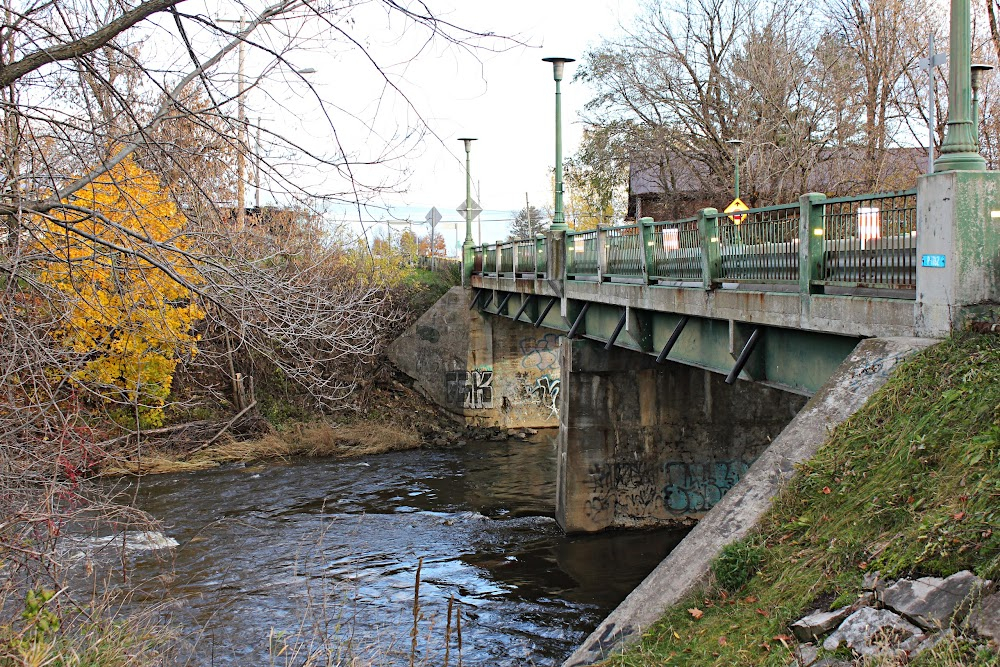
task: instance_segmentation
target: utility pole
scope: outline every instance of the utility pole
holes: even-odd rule
[[[241,16],[239,21],[240,41],[238,55],[238,137],[237,168],[238,172],[237,185],[237,216],[236,225],[238,230],[242,230],[245,225],[245,187],[244,176],[245,172],[246,126],[246,112],[244,96],[245,88],[245,40],[243,36],[245,29],[245,17]]]
[[[934,35],[932,31],[929,35],[928,48],[928,57],[918,60],[919,66],[926,67],[928,76],[928,106],[928,132],[929,136],[928,151],[928,168],[927,173],[933,173],[935,156],[934,157],[936,126],[936,104],[935,97],[936,93],[935,86],[934,68],[947,62],[947,54],[935,52]]]
[[[259,216],[260,213],[261,199],[261,186],[260,182],[261,168],[260,146],[261,138],[261,119],[258,117],[257,121],[255,147],[255,206]]]
[[[526,191],[525,196],[526,206],[525,210],[526,212],[528,225],[529,237],[534,238],[534,232],[531,215],[531,211],[529,201],[528,193]]]

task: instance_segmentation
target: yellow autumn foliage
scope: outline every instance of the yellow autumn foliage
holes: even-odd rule
[[[162,424],[162,407],[169,395],[179,356],[196,354],[197,337],[191,333],[193,323],[205,316],[191,291],[155,265],[161,264],[192,285],[199,283],[196,273],[182,258],[193,242],[184,233],[186,220],[154,175],[145,170],[128,158],[78,193],[67,204],[99,213],[95,216],[65,208],[42,222],[42,232],[35,241],[46,256],[39,278],[68,296],[69,310],[55,336],[69,349],[84,356],[85,362],[71,374],[74,381],[108,402],[138,406],[144,426]]]

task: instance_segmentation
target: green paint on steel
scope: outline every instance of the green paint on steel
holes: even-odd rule
[[[691,317],[666,361],[704,368],[725,375],[731,371],[735,363],[734,355],[738,353],[755,328],[762,328],[763,336],[744,370],[745,374],[757,381],[798,393],[811,394],[818,390],[856,346],[859,338],[734,322],[734,354],[730,352],[730,329],[728,321]],[[643,350],[630,335],[620,335],[614,343],[617,347],[652,356],[663,347],[682,316],[676,314],[641,311],[633,316],[643,318],[650,331],[651,347]],[[621,307],[590,302],[582,328],[584,338],[603,344],[609,339],[621,321],[623,311]],[[570,328],[568,321],[574,321],[582,310],[584,302],[570,301],[567,305],[568,318],[563,318],[555,307],[546,315],[541,326],[565,334]]]

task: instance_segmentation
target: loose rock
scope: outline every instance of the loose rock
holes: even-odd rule
[[[926,630],[940,630],[948,627],[953,621],[959,622],[968,614],[976,595],[989,583],[966,570],[956,573],[945,579],[934,577],[926,577],[915,580],[901,579],[885,589],[881,600],[886,607],[903,615]]]
[[[995,593],[986,597],[974,609],[969,619],[971,628],[981,636],[991,639],[995,642],[1000,642],[1000,593]]]
[[[815,641],[824,636],[839,625],[852,611],[851,607],[844,607],[837,610],[828,612],[816,611],[797,621],[791,625],[792,631],[800,641],[807,642]]]
[[[823,648],[829,651],[836,651],[843,642],[858,655],[871,656],[887,653],[903,655],[916,648],[926,637],[917,626],[910,623],[897,614],[889,610],[863,607],[846,618],[839,628],[824,641]]]

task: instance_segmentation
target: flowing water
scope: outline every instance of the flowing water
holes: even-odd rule
[[[166,536],[180,543],[176,549],[134,556],[135,604],[157,607],[195,640],[193,665],[242,665],[302,664],[292,657],[291,647],[330,645],[385,665],[410,665],[416,570],[421,558],[416,664],[443,665],[449,597],[461,612],[461,652],[464,666],[558,665],[684,535],[676,530],[565,537],[553,520],[555,463],[552,437],[540,437],[534,442],[477,443],[457,450],[400,452],[352,460],[308,460],[145,478],[133,490],[138,505],[164,523]],[[450,665],[457,665],[458,641],[454,620],[450,629]]]

